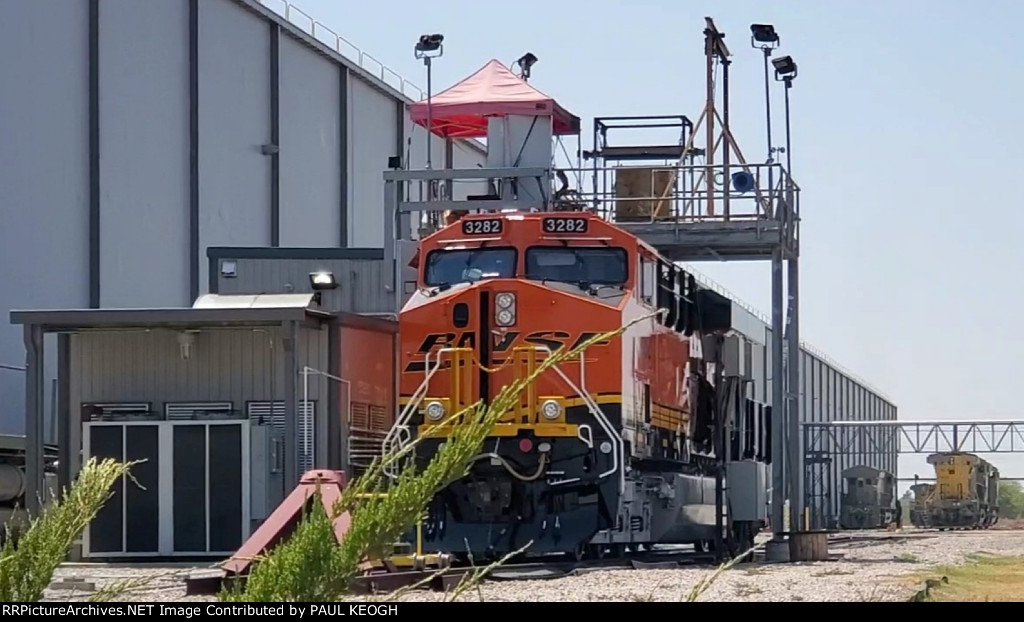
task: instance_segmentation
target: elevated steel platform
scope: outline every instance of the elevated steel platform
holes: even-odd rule
[[[661,223],[619,223],[620,227],[647,242],[673,262],[721,261],[750,261],[770,259],[777,248],[785,247],[786,230],[783,224],[775,220],[761,219],[748,221],[708,222],[694,222],[676,225]]]

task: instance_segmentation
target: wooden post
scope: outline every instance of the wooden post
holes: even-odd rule
[[[789,537],[789,549],[790,556],[789,561],[793,562],[808,561],[829,561],[828,546],[828,533],[824,531],[814,531],[812,532],[790,532]]]

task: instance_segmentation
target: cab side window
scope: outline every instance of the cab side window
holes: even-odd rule
[[[641,255],[640,262],[640,271],[639,275],[640,287],[640,301],[646,304],[653,305],[654,294],[656,286],[656,263]]]

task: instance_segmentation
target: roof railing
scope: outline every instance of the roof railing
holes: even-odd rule
[[[263,6],[283,17],[290,23],[353,62],[372,75],[414,101],[421,101],[425,96],[425,91],[387,66],[308,14],[286,0],[256,0]]]

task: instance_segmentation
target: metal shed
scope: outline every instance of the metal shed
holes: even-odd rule
[[[115,486],[114,495],[85,534],[81,556],[114,558],[219,555],[233,552],[292,488],[306,468],[338,467],[344,433],[339,422],[341,391],[331,389],[329,374],[338,375],[341,365],[338,345],[343,318],[317,308],[313,294],[201,296],[191,308],[12,311],[11,322],[23,326],[28,361],[26,421],[27,474],[26,499],[35,500],[43,482],[43,340],[46,333],[56,333],[58,344],[58,482],[66,486],[90,456],[146,461],[133,467],[132,474],[142,487],[125,480]]]

